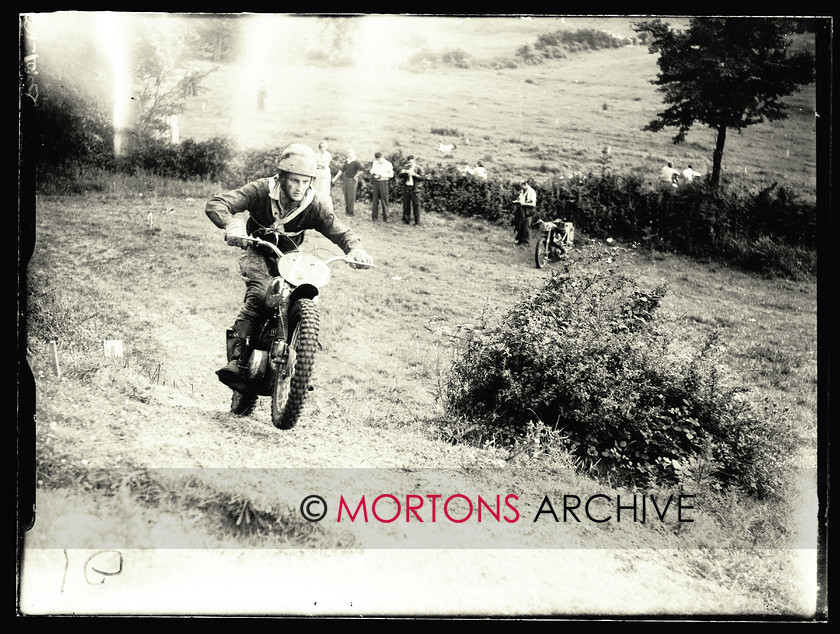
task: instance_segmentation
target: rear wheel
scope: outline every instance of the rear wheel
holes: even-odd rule
[[[272,422],[275,427],[282,429],[291,429],[298,421],[308,390],[314,364],[315,354],[317,350],[320,321],[319,309],[313,300],[304,298],[295,302],[290,311],[290,335],[288,345],[288,361],[284,373],[277,372],[272,397]]]
[[[535,251],[535,261],[536,267],[541,269],[547,266],[549,258],[548,237],[548,232],[542,238],[537,241]]]

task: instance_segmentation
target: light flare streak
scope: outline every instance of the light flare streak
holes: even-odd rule
[[[116,156],[121,156],[124,150],[125,134],[130,121],[131,99],[131,69],[129,57],[127,53],[127,27],[123,18],[119,14],[107,12],[96,15],[99,35],[103,46],[110,61],[112,70],[113,100],[112,115],[114,130],[114,151]]]

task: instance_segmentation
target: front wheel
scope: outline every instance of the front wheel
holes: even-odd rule
[[[548,232],[542,238],[537,241],[535,249],[535,261],[536,267],[541,269],[547,266],[549,259],[548,236]]]
[[[290,334],[287,351],[288,358],[284,372],[277,372],[272,393],[272,424],[279,429],[292,429],[298,421],[307,394],[314,365],[315,354],[317,349],[320,323],[319,309],[313,300],[304,298],[295,302],[289,313]]]

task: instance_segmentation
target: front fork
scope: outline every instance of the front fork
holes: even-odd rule
[[[296,350],[286,342],[280,339],[276,340],[271,352],[271,363],[274,370],[284,379],[288,378],[294,375],[294,370],[296,366]]]
[[[282,277],[276,277],[270,285],[266,294],[266,305],[274,310],[273,320],[276,328],[273,344],[268,356],[268,360],[273,370],[285,379],[294,375],[296,364],[296,351],[294,346],[289,343],[291,325],[290,314],[292,304],[300,297],[307,297],[317,302],[318,289],[312,285],[306,284],[295,287],[290,286]]]

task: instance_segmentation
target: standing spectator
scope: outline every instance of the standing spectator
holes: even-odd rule
[[[514,225],[516,233],[516,244],[523,246],[530,246],[530,225],[536,209],[536,193],[527,180],[523,180],[520,186],[520,193],[515,202],[517,206],[514,217]]]
[[[344,165],[332,180],[332,183],[342,177],[345,206],[345,213],[349,216],[353,216],[356,196],[356,190],[362,166],[360,162],[356,160],[356,156],[354,150],[348,150]]]
[[[331,197],[331,191],[332,177],[330,167],[332,156],[328,149],[328,144],[323,140],[318,146],[318,151],[316,154],[316,171],[315,188],[321,200],[331,213],[334,209]]]
[[[692,182],[695,178],[701,176],[702,174],[693,170],[693,166],[689,163],[687,167],[682,173],[684,180],[688,183]]]
[[[373,181],[372,192],[372,218],[375,222],[378,218],[380,201],[382,205],[382,216],[383,222],[389,222],[389,185],[390,179],[394,177],[393,165],[382,157],[382,152],[376,152],[375,157],[370,172]]]
[[[257,95],[257,110],[261,112],[265,110],[266,99],[267,95],[267,90],[265,84],[261,83],[258,88]]]
[[[420,197],[420,191],[422,187],[422,182],[425,178],[423,168],[418,165],[414,156],[410,154],[407,158],[407,164],[400,172],[403,188],[402,199],[403,197],[403,221],[406,225],[411,223],[412,209],[416,227],[420,225],[420,216],[421,212]]]
[[[661,171],[661,179],[664,184],[674,187],[678,187],[678,181],[680,174],[678,170],[674,168],[672,162],[668,161]]]

